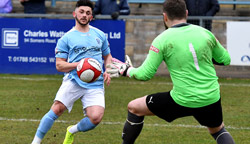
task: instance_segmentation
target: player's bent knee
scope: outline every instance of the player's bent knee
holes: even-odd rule
[[[102,120],[103,115],[101,114],[93,114],[95,115],[90,115],[88,116],[92,123],[96,125],[98,125]]]
[[[224,126],[224,123],[221,124],[221,125],[217,127],[211,128],[208,127],[208,130],[210,134],[212,134],[216,133],[221,130]]]
[[[56,115],[58,116],[63,115],[61,114],[65,111],[66,107],[64,104],[58,101],[55,101],[51,108]]]
[[[130,112],[133,113],[135,110],[135,105],[133,101],[129,102],[127,107]]]
[[[140,111],[136,110],[138,109],[137,106],[138,106],[135,101],[131,101],[130,103],[129,101],[128,107],[128,111],[134,114],[136,114]]]
[[[90,118],[91,122],[96,125],[97,125],[101,122],[102,118]]]
[[[89,118],[93,124],[98,125],[101,121],[104,114],[104,108],[99,106],[90,106],[92,107],[88,107],[86,110],[86,113]]]
[[[144,111],[146,104],[145,105],[146,97],[145,95],[144,97],[138,98],[130,102],[129,101],[128,107],[128,111],[132,112],[130,113],[141,115],[142,113],[142,111]]]

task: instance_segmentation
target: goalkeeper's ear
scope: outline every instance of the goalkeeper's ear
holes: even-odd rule
[[[125,62],[127,65],[128,63],[130,67],[133,67],[130,57],[127,55],[125,55]]]

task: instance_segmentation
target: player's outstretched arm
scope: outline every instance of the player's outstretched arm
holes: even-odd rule
[[[111,77],[127,76],[130,77],[129,72],[132,68],[133,70],[133,66],[131,61],[128,55],[126,55],[126,60],[125,62],[121,62],[121,61],[115,58],[112,58],[112,64],[109,65],[108,68],[107,72],[109,73]]]

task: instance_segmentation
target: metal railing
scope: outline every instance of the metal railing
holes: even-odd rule
[[[226,30],[226,22],[231,21],[250,21],[250,17],[238,17],[226,16],[202,17],[198,16],[194,17],[195,16],[190,17],[192,16],[188,17],[189,20],[198,20],[200,21],[200,25],[203,25],[205,20],[213,20],[213,24],[218,27],[213,27],[213,32],[217,38],[226,49],[227,45],[226,41],[227,37]],[[223,69],[225,67],[217,67],[218,72],[218,76],[227,77],[237,77],[248,78],[250,77],[249,73],[250,67],[248,66],[230,66],[230,67]],[[150,16],[142,15],[130,15],[126,16],[119,16],[119,19],[122,19],[131,22],[135,23],[136,26],[138,22],[138,24],[144,25],[143,20],[145,20],[145,25],[147,22],[151,22],[153,21],[160,25],[156,25],[157,27],[161,27],[164,29],[162,21],[162,15],[154,15]],[[73,19],[73,16],[70,14],[20,14],[11,13],[7,14],[0,14],[0,17],[13,18],[24,18],[28,17],[30,18],[61,19]],[[127,42],[126,40],[126,45],[128,46],[132,46],[136,49],[141,49],[138,51],[145,51],[145,56],[148,51],[148,48],[146,40],[144,42],[144,37],[145,33],[143,33],[143,29],[139,28],[141,29],[141,33],[138,35],[134,35],[133,32],[126,32],[126,36],[127,40],[131,39],[136,42]],[[97,14],[96,19],[110,19],[112,18],[108,15],[98,15]],[[154,27],[151,31],[145,28],[145,32],[147,32],[151,34],[152,31],[155,31]],[[143,61],[142,59],[137,61],[137,63],[142,63]],[[134,51],[134,55],[138,55],[137,51]],[[141,26],[139,25],[139,26],[132,28],[134,29],[138,28]],[[164,69],[158,70],[161,71],[165,70],[165,66]],[[137,21],[137,19],[142,19],[142,22],[141,20]],[[127,28],[131,28],[132,27],[125,27]]]
[[[250,1],[240,1],[232,0],[230,1],[219,1],[219,4],[224,5],[250,5]],[[155,3],[155,4],[159,3],[163,3],[165,1],[163,0],[128,0],[128,3],[147,3],[151,4]],[[75,1],[79,1],[77,0],[49,0],[47,1],[51,1],[51,6],[54,7],[56,6],[56,1],[66,1],[70,2]],[[98,0],[92,0],[91,1],[95,2]]]
[[[26,18],[24,17],[35,18],[47,18],[62,19],[64,18],[73,19],[73,18],[72,14],[33,14],[15,13],[0,13],[0,17],[20,18]],[[250,21],[250,17],[227,16],[213,16],[215,17],[209,16],[189,16],[188,19],[201,21],[200,23],[202,24],[202,21],[206,20],[229,20]],[[123,20],[130,19],[157,19],[162,20],[162,15],[122,15],[117,19],[125,19]],[[110,15],[96,15],[95,19],[111,19]]]

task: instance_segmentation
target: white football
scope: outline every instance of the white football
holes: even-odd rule
[[[100,63],[96,60],[92,58],[85,58],[80,61],[80,62],[77,66],[77,74],[82,81],[89,83],[96,81],[101,74],[102,70]]]

